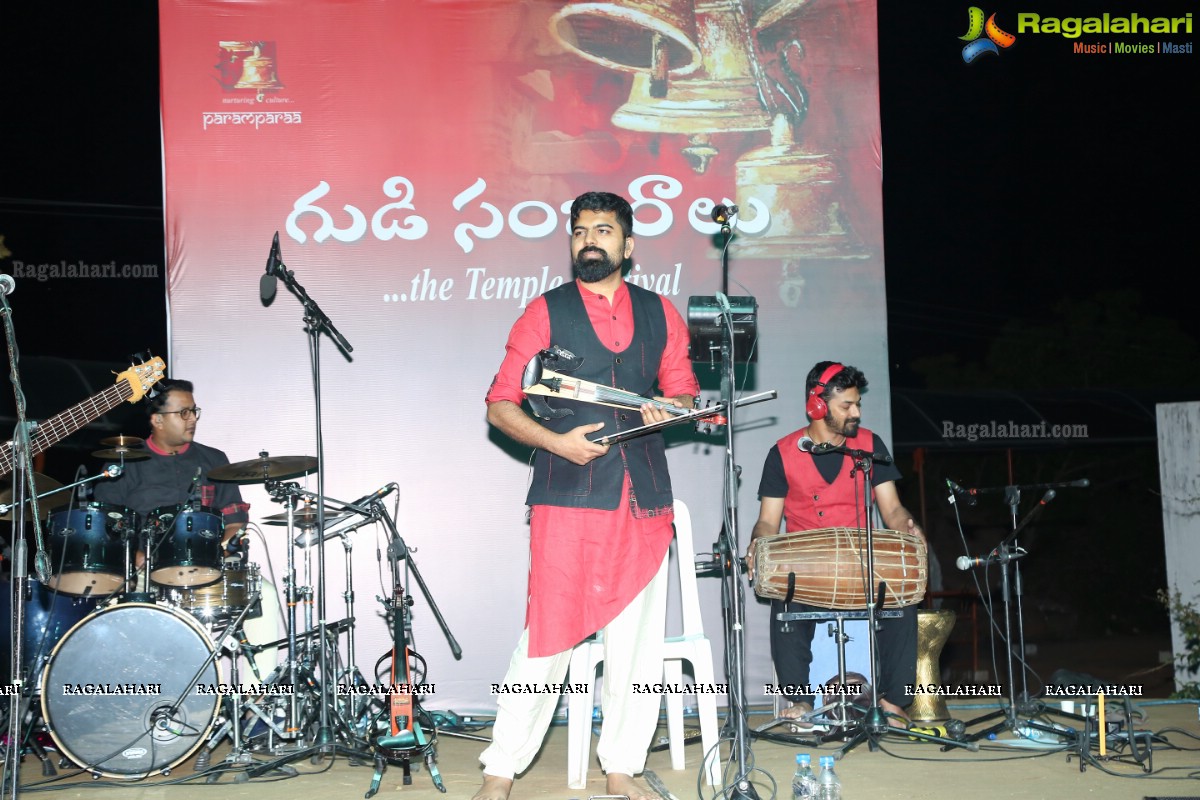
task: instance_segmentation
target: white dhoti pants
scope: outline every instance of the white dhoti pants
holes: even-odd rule
[[[634,775],[643,771],[650,743],[658,723],[662,695],[646,688],[662,682],[665,627],[668,553],[651,581],[602,632],[604,651],[604,677],[601,706],[604,719],[597,754],[604,772]],[[500,693],[491,745],[479,756],[487,775],[510,779],[527,768],[539,751],[561,695],[557,693]],[[528,629],[522,635],[512,657],[502,688],[564,683],[573,648],[550,656],[534,658],[528,655]],[[596,675],[573,676],[574,682],[593,681]]]

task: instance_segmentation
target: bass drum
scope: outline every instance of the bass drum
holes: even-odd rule
[[[66,633],[96,608],[97,600],[93,598],[68,596],[64,593],[58,593],[33,579],[29,579],[22,640],[22,667],[26,688],[35,687],[50,652]],[[0,583],[0,652],[3,656],[0,666],[0,679],[5,685],[11,682],[11,656],[9,652],[11,639],[12,587],[9,578],[5,577]]]
[[[157,605],[130,603],[104,609],[83,620],[69,631],[52,653],[42,681],[43,716],[60,751],[85,771],[114,777],[141,778],[157,773],[166,774],[202,746],[215,721],[221,696],[212,688],[221,681],[212,643],[195,619],[177,610]]]

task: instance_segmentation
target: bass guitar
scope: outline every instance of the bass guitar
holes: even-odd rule
[[[133,366],[118,374],[115,385],[106,389],[51,418],[36,425],[30,436],[29,456],[43,452],[71,434],[115,408],[122,402],[136,403],[144,397],[149,389],[165,376],[165,362],[161,357],[157,357]],[[10,439],[0,450],[0,478],[8,474],[14,469],[12,441]]]

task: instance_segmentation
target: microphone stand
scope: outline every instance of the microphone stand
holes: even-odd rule
[[[1002,721],[964,738],[973,742],[1005,729],[1017,732],[1021,727],[1063,736],[1064,730],[1030,719],[1047,708],[1044,704],[1028,696],[1027,686],[1020,571],[1017,561],[1027,554],[1017,543],[1017,537],[1043,510],[1061,488],[1081,488],[1090,485],[1086,479],[1081,481],[1020,485],[966,490],[968,496],[991,493],[1004,493],[1004,503],[1009,506],[1011,532],[985,559],[977,559],[986,564],[994,562],[1000,565],[1004,625],[1005,663],[1008,687],[1008,706],[964,722],[966,728],[999,717]],[[1018,522],[1017,513],[1023,489],[1046,492],[1036,505]],[[1013,664],[1014,656],[1021,664],[1021,692],[1017,692]],[[1018,642],[1012,640],[1012,621],[1015,606]],[[1055,712],[1079,721],[1087,721],[1084,716],[1064,712]],[[956,502],[956,493],[952,492],[949,499],[952,504]],[[1018,720],[1018,715],[1030,718],[1022,722]]]
[[[322,425],[320,365],[320,339],[322,333],[327,333],[347,359],[353,348],[315,301],[309,295],[281,259],[276,232],[267,264],[265,277],[260,281],[264,304],[269,301],[267,275],[281,279],[302,304],[304,328],[308,338],[314,397],[317,473],[317,530],[325,531],[325,468]],[[321,577],[317,587],[318,642],[320,681],[319,721],[312,753],[313,760],[318,760],[325,754],[346,749],[335,744],[330,723],[330,711],[333,701],[330,693],[333,689],[326,631],[325,584],[325,554],[323,543],[318,549],[318,570]],[[364,756],[359,750],[348,750],[352,756]],[[290,755],[289,760],[294,760],[300,753]]]
[[[22,629],[25,623],[25,593],[28,580],[28,558],[26,538],[27,519],[23,509],[28,497],[32,500],[33,526],[36,545],[35,567],[39,580],[46,583],[50,577],[50,561],[45,549],[34,488],[30,440],[32,424],[26,418],[26,404],[19,371],[19,355],[12,318],[12,310],[6,298],[11,288],[0,286],[0,308],[8,351],[10,368],[9,375],[13,388],[17,421],[11,443],[13,471],[12,476],[14,507],[22,511],[14,517],[12,526],[13,564],[11,585],[11,679],[14,689],[9,699],[8,746],[4,748],[3,769],[0,773],[0,789],[9,780],[9,796],[14,800],[20,795],[19,774],[21,742],[20,727],[30,700],[25,696],[23,666],[24,659]]]
[[[737,773],[727,796],[741,800],[757,800],[758,795],[750,776],[750,734],[746,715],[745,674],[745,594],[738,563],[738,490],[740,471],[735,458],[734,433],[736,404],[733,397],[735,388],[734,325],[727,297],[723,292],[717,297],[722,306],[721,369],[720,389],[721,401],[725,408],[725,454],[723,473],[725,505],[724,520],[716,547],[722,569],[722,600],[725,624],[726,656],[726,673],[729,686],[730,713],[726,722],[727,735],[732,737],[732,754],[737,764]],[[727,251],[730,236],[728,223],[724,223],[722,228],[726,235],[726,246],[722,253],[724,289],[728,279]]]
[[[14,502],[10,504],[0,503],[0,515],[6,515],[21,506],[29,504],[35,500],[41,500],[47,497],[67,491],[71,491],[85,484],[93,482],[102,478],[117,478],[123,473],[123,467],[113,464],[98,474],[78,480],[70,484],[58,487],[36,495],[21,498],[18,502],[14,483]]]
[[[888,456],[857,448],[822,443],[812,446],[813,454],[839,452],[853,459],[855,465],[850,476],[861,478],[866,539],[865,582],[867,590],[867,633],[869,664],[870,706],[860,723],[860,729],[833,756],[837,760],[866,740],[870,751],[879,750],[879,740],[886,735],[939,743],[947,747],[958,746],[977,751],[977,745],[917,731],[896,729],[889,725],[878,696],[878,660],[877,621],[884,601],[886,585],[882,580],[878,585],[878,592],[873,585],[875,579],[874,558],[874,501],[872,485],[873,466],[875,462],[890,464],[894,460]]]

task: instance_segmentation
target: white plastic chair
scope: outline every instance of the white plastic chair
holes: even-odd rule
[[[683,626],[683,635],[665,638],[664,661],[664,684],[683,683],[683,661],[691,663],[695,684],[712,686],[715,682],[711,643],[703,631],[695,569],[690,512],[681,500],[674,501],[676,560],[679,576]],[[585,788],[591,751],[591,740],[594,699],[592,688],[598,665],[603,661],[603,643],[598,637],[575,646],[568,673],[571,684],[585,683],[589,688],[588,692],[570,694],[568,698],[568,784],[571,789]],[[720,775],[721,756],[714,748],[718,738],[716,696],[710,692],[696,696],[705,766],[709,785],[717,785]],[[669,749],[673,770],[683,770],[685,765],[684,745],[683,696],[669,692],[666,696]]]

